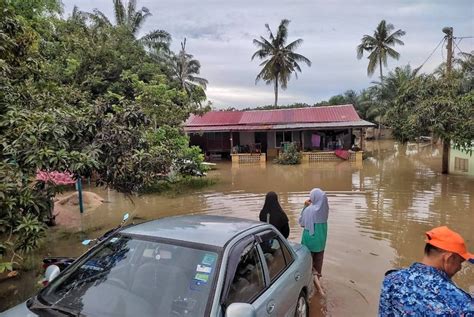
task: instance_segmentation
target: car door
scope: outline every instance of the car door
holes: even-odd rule
[[[233,303],[248,303],[253,305],[258,316],[269,316],[266,312],[266,302],[260,299],[265,294],[266,286],[265,273],[260,252],[258,248],[258,245],[253,238],[246,240],[245,244],[237,248],[237,258],[233,266],[231,259],[227,268],[227,282],[224,288],[223,298],[221,302],[224,309]]]
[[[301,288],[301,274],[293,263],[295,262],[292,254],[287,245],[279,235],[271,229],[259,235],[259,241],[258,245],[264,268],[267,282],[267,288],[265,292],[261,297],[264,302],[266,316],[293,316],[296,308],[296,305]]]

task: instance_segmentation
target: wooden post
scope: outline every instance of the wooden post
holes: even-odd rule
[[[360,131],[360,146],[362,151],[365,151],[364,136],[365,132],[365,128],[361,128]]]

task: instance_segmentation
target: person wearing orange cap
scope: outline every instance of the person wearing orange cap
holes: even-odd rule
[[[426,232],[424,257],[421,263],[416,262],[408,268],[400,270],[387,274],[383,282],[379,305],[379,316],[430,316],[434,315],[453,316],[474,316],[474,299],[467,293],[455,285],[451,279],[461,268],[464,261],[474,262],[474,255],[468,252],[463,238],[457,233],[444,226]]]

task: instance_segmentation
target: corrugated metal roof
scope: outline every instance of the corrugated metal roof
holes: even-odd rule
[[[263,123],[276,124],[293,123],[316,122],[330,122],[353,121],[361,120],[360,118],[352,105],[341,105],[339,106],[311,107],[303,108],[284,109],[260,111],[248,111],[244,112],[239,123],[242,124],[250,124]]]
[[[357,120],[359,121],[336,122],[310,123],[277,124],[275,125],[232,125],[224,126],[226,125],[216,126],[188,126],[184,127],[185,132],[193,133],[210,132],[218,132],[241,131],[251,131],[274,130],[303,129],[313,129],[336,128],[355,128],[370,127],[375,126],[374,124],[364,120]]]
[[[202,116],[191,116],[185,123],[185,128],[194,127],[222,126],[239,125],[268,125],[283,124],[306,123],[343,122],[351,122],[362,121],[352,105],[340,105],[338,106],[329,106],[285,109],[269,110],[235,111],[213,111],[206,113]]]
[[[186,121],[185,126],[192,126],[199,125],[197,126],[206,125],[224,125],[239,124],[240,120],[242,117],[243,111],[208,111],[203,116],[199,116],[193,115]]]
[[[204,114],[203,116],[193,115],[186,121],[185,126],[189,126],[198,125],[198,126],[205,125],[228,125],[239,124],[241,118],[244,112],[241,111],[211,111]]]
[[[372,127],[376,125],[372,123],[364,120],[360,120],[356,121],[336,122],[305,123],[285,124],[272,125],[272,130],[297,129],[301,129],[322,128],[347,128],[352,127],[356,128],[363,127]]]

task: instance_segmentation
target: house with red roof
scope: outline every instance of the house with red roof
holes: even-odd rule
[[[355,135],[359,136],[358,146],[363,147],[362,136],[365,128],[373,127],[374,124],[361,119],[353,106],[348,105],[325,106],[269,110],[231,111],[210,111],[201,116],[193,115],[184,123],[184,130],[190,137],[190,145],[199,145],[205,153],[217,153],[225,156],[242,153],[261,153],[268,157],[275,157],[289,143],[295,143],[302,152],[330,152],[340,149],[351,150],[357,141]]]

